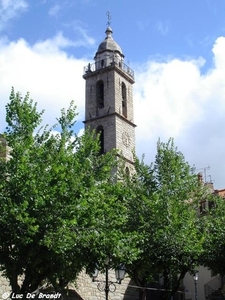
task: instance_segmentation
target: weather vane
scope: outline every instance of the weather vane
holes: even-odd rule
[[[106,14],[107,16],[107,20],[108,18],[107,24],[108,28],[111,24],[111,15],[109,11],[108,10]]]

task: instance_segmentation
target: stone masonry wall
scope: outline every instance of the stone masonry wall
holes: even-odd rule
[[[79,276],[77,280],[76,284],[69,284],[69,288],[76,291],[84,300],[101,300],[105,299],[105,291],[99,291],[97,287],[98,282],[92,282],[92,279],[83,271]],[[115,283],[116,288],[115,292],[109,292],[109,299],[118,300],[134,300],[138,299],[138,293],[137,289],[128,286],[130,282],[130,278],[126,278],[119,284]],[[3,294],[6,293],[10,293],[11,289],[8,280],[0,274],[0,299],[4,299]],[[109,271],[109,281],[115,281],[115,271]],[[97,279],[103,281],[105,280],[104,274],[100,274]],[[103,287],[104,289],[104,284]]]
[[[0,273],[0,299],[1,299],[3,294],[7,292],[10,292],[11,291],[10,287],[9,282],[4,276],[3,278],[1,271]]]
[[[93,282],[91,278],[84,272],[82,272],[79,277],[77,281],[76,287],[75,289],[81,297],[85,300],[105,300],[104,283],[100,284],[103,288],[103,292],[99,291],[97,286],[99,282]],[[111,299],[116,300],[137,300],[138,298],[138,290],[132,287],[129,287],[130,280],[128,277],[123,280],[121,284],[119,284],[115,283],[116,289],[114,292],[109,292],[109,300]],[[115,271],[110,270],[109,273],[109,281],[115,282]],[[97,279],[101,281],[101,282],[105,281],[105,276],[104,274],[100,274]]]

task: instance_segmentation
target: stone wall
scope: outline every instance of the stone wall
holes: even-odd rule
[[[102,285],[103,291],[99,291],[97,286],[99,282],[92,282],[92,279],[83,271],[79,276],[77,280],[76,284],[69,284],[69,289],[75,291],[79,294],[82,299],[87,300],[101,300],[105,299],[104,284]],[[109,299],[118,300],[134,300],[138,299],[138,293],[137,289],[127,286],[131,283],[129,278],[125,278],[120,285],[115,283],[116,290],[113,292],[109,292]],[[8,280],[0,274],[0,299],[4,299],[2,297],[4,293],[10,293],[11,289]],[[115,271],[109,271],[109,281],[115,281]],[[103,281],[105,280],[104,274],[100,274],[97,279]],[[69,297],[71,298],[78,299],[74,293],[74,297]]]
[[[7,292],[10,292],[11,291],[10,287],[9,282],[4,276],[3,278],[1,271],[0,273],[0,298],[2,298],[2,295]]]
[[[85,300],[104,300],[105,298],[104,286],[105,276],[104,274],[99,274],[98,276],[98,280],[102,282],[101,286],[103,291],[99,291],[97,286],[99,282],[93,282],[91,278],[84,272],[82,272],[79,277],[77,281],[77,287],[74,287],[75,289],[81,297]],[[129,287],[130,281],[129,277],[125,277],[121,284],[119,284],[115,283],[116,290],[113,292],[109,292],[109,299],[118,300],[137,300],[138,298],[138,290],[132,287]],[[115,271],[109,271],[109,281],[115,282]]]
[[[3,158],[7,160],[10,158],[10,150],[11,148],[7,146],[7,143],[5,138],[0,135],[0,158]]]

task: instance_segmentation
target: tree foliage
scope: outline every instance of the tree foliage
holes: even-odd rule
[[[129,220],[127,224],[127,230],[132,230],[136,239],[136,246],[139,250],[140,254],[137,259],[127,266],[127,270],[138,286],[147,287],[149,282],[158,281],[160,276],[164,279],[164,291],[160,292],[159,299],[169,299],[178,289],[185,274],[189,271],[191,272],[198,263],[202,250],[202,244],[204,240],[205,234],[201,227],[200,221],[197,213],[198,201],[202,198],[203,188],[199,184],[196,175],[193,170],[185,160],[181,152],[175,147],[172,138],[166,143],[158,141],[155,162],[149,166],[145,165],[143,161],[136,160],[136,172],[131,180],[127,180],[127,188],[130,194],[130,200],[128,203],[128,208]],[[140,298],[145,300],[145,293],[140,289]]]
[[[18,293],[33,292],[44,280],[50,282],[56,290],[61,290],[71,281],[75,280],[82,268],[91,273],[97,265],[103,269],[106,256],[110,257],[113,268],[121,263],[125,263],[128,274],[140,288],[140,299],[145,299],[148,284],[160,278],[164,280],[164,291],[159,291],[158,299],[169,299],[178,289],[186,273],[191,272],[201,263],[222,273],[224,269],[224,218],[225,206],[221,199],[215,200],[215,207],[204,217],[199,218],[197,211],[200,200],[207,198],[209,194],[199,182],[194,171],[185,160],[183,154],[175,147],[172,138],[166,143],[158,141],[155,162],[147,166],[143,160],[135,159],[134,172],[128,177],[124,164],[119,168],[116,150],[99,156],[99,143],[95,133],[87,131],[81,136],[77,136],[74,130],[77,115],[74,103],[67,109],[62,110],[55,127],[41,127],[43,111],[38,112],[36,103],[31,100],[28,93],[24,98],[12,89],[9,102],[6,107],[6,120],[8,125],[3,136],[10,150],[10,159],[5,159],[0,154],[0,264],[5,276],[9,279],[13,292]],[[4,142],[0,148],[0,152],[4,153]]]
[[[32,292],[45,280],[49,281],[54,286],[56,290],[61,289],[70,281],[74,280],[82,269],[86,267],[92,268],[97,259],[100,265],[108,252],[116,256],[122,234],[119,229],[125,220],[124,207],[119,199],[120,190],[116,191],[116,185],[109,184],[112,180],[112,170],[115,166],[115,152],[99,156],[99,144],[94,133],[87,131],[80,138],[73,131],[76,118],[76,108],[72,102],[68,110],[63,109],[56,125],[58,132],[47,126],[40,128],[43,112],[37,112],[37,104],[30,100],[28,93],[24,98],[12,89],[9,102],[6,107],[6,120],[8,125],[4,135],[10,150],[10,160],[0,159],[0,208],[1,212],[0,221],[0,264],[5,276],[9,279],[13,292],[18,293]]]
[[[224,225],[225,221],[225,199],[214,194],[212,194],[210,198],[210,206],[205,212],[201,219],[202,225],[207,232],[207,239],[205,239],[203,246],[203,253],[201,258],[201,262],[204,266],[209,268],[223,277],[225,274],[225,229]]]

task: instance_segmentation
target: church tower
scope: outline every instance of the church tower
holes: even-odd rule
[[[89,128],[96,131],[100,136],[101,153],[104,153],[114,148],[118,149],[120,154],[126,160],[126,168],[130,169],[129,166],[133,164],[133,154],[135,147],[135,130],[133,106],[133,91],[132,86],[134,83],[134,72],[124,62],[124,56],[120,47],[114,40],[112,36],[113,32],[109,24],[106,30],[106,37],[100,44],[94,58],[95,62],[85,67],[83,77],[86,81],[85,110],[85,128]]]

